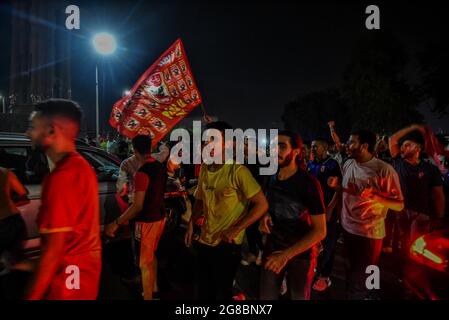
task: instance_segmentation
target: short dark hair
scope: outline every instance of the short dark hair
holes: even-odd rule
[[[313,139],[312,142],[315,141],[319,142],[319,143],[323,144],[327,147],[329,147],[329,141],[327,139],[320,137]]]
[[[152,141],[150,136],[146,135],[137,135],[132,139],[132,143],[133,149],[139,152],[140,154],[145,155],[151,153],[151,149]]]
[[[233,129],[233,128],[229,123],[222,121],[217,121],[213,122],[207,123],[205,129],[214,129],[218,130],[223,133],[225,133],[225,130],[228,129]]]
[[[424,139],[422,135],[419,131],[415,130],[414,130],[403,137],[400,142],[401,144],[405,141],[408,140],[412,141],[417,144],[423,149],[425,145],[425,143]]]
[[[361,130],[357,130],[352,132],[351,135],[357,136],[360,144],[368,144],[368,152],[372,154],[374,150],[376,143],[376,134],[368,130],[363,129]]]
[[[41,116],[46,117],[51,119],[57,117],[61,117],[69,120],[75,123],[80,127],[81,123],[82,115],[82,111],[78,103],[74,101],[65,99],[49,99],[38,103],[34,106],[34,110],[40,114]]]
[[[293,149],[302,149],[303,143],[303,141],[300,135],[297,133],[287,130],[281,130],[278,132],[278,136],[281,135],[289,137],[290,143]]]

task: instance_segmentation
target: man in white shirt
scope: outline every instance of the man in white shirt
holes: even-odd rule
[[[404,208],[404,203],[398,176],[392,166],[374,157],[373,152],[376,141],[375,134],[366,130],[361,130],[350,134],[347,150],[349,158],[343,165],[342,194],[343,206],[342,204],[341,224],[344,230],[344,241],[347,252],[348,267],[347,272],[347,291],[349,299],[367,299],[370,295],[365,283],[367,277],[366,268],[370,265],[378,265],[382,244],[382,240],[385,236],[385,227],[384,222],[388,209],[400,211]]]

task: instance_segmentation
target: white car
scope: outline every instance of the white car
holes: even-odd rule
[[[40,241],[36,223],[36,218],[40,204],[41,184],[44,177],[49,171],[47,157],[42,153],[32,149],[30,140],[23,134],[0,133],[0,166],[10,169],[16,174],[21,182],[29,191],[28,198],[30,201],[26,205],[18,207],[25,222],[27,231],[24,244],[25,254],[29,259],[39,255]],[[114,220],[120,213],[118,205],[115,197],[116,191],[116,183],[119,172],[120,160],[114,156],[105,152],[101,149],[95,148],[81,141],[77,141],[77,150],[94,168],[98,178],[101,214],[100,222],[102,226]],[[129,237],[129,232],[123,232],[118,239],[125,237]]]

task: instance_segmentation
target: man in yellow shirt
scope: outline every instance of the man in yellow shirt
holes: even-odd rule
[[[199,298],[213,300],[228,300],[232,298],[233,281],[241,258],[241,246],[246,228],[261,218],[268,208],[268,204],[259,185],[246,167],[231,161],[225,162],[226,143],[222,143],[221,148],[214,148],[214,157],[221,158],[222,163],[203,164],[200,171],[197,189],[194,195],[196,199],[192,217],[189,223],[185,238],[186,245],[190,246],[192,242],[193,228],[194,222],[203,215],[204,220],[198,245],[199,269]],[[230,125],[224,122],[218,121],[207,124],[206,129],[215,129],[221,132],[223,142],[226,129],[232,129]],[[249,213],[246,209],[249,203],[253,204]]]

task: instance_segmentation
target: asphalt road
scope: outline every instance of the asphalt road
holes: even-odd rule
[[[158,251],[159,267],[159,278],[160,298],[166,300],[194,300],[196,296],[196,266],[197,262],[195,249],[185,247],[183,241],[184,229],[180,228],[177,232],[164,235],[160,242]],[[382,254],[379,267],[380,271],[380,289],[377,295],[381,300],[399,300],[409,298],[409,293],[404,290],[399,280],[398,259],[395,254]],[[337,246],[337,251],[332,276],[332,286],[326,291],[322,293],[312,291],[312,299],[317,300],[341,300],[346,299],[345,286],[345,278],[344,247],[340,242]],[[260,272],[260,267],[253,264],[249,266],[241,265],[237,274],[235,284],[236,293],[243,293],[248,300],[258,299],[258,292]],[[129,284],[128,288],[137,296],[138,286]],[[245,244],[242,251],[244,255],[246,250]],[[118,251],[114,251],[112,255],[116,255]],[[126,251],[126,245],[121,250]],[[122,264],[124,260],[120,260]]]
[[[184,229],[180,228],[175,232],[165,235],[161,238],[157,254],[159,263],[159,283],[160,299],[165,300],[195,300],[196,294],[196,253],[194,249],[185,247],[183,241]],[[124,299],[136,300],[142,299],[140,285],[134,279],[139,272],[133,265],[131,246],[129,240],[105,245],[103,249],[103,269],[99,296],[99,300]],[[378,297],[382,300],[400,300],[407,297],[399,281],[398,270],[394,270],[398,264],[395,254],[383,254],[381,258],[380,267],[381,276]],[[343,246],[338,243],[332,278],[332,286],[324,293],[312,292],[312,300],[338,300],[345,299],[345,274],[344,269]],[[248,300],[257,299],[260,270],[259,266],[253,264],[249,266],[241,265],[236,276],[236,292],[242,292]],[[0,299],[19,299],[23,295],[24,289],[29,278],[29,274],[24,272],[14,272],[0,277]]]

